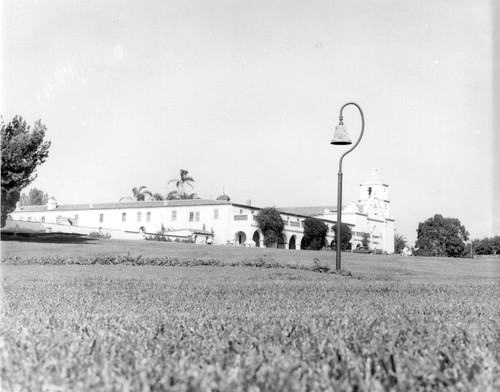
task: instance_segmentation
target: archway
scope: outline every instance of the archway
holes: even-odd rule
[[[252,238],[255,243],[255,245],[256,247],[260,247],[260,235],[258,231],[256,230],[254,233]]]
[[[294,235],[292,235],[289,241],[289,249],[291,249],[295,250],[296,248],[296,236]]]
[[[243,231],[240,231],[235,234],[235,240],[237,244],[241,244],[240,245],[245,243],[247,238],[246,235]]]

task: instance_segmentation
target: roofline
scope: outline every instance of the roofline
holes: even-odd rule
[[[389,185],[381,182],[367,182],[359,184],[360,186],[369,185],[382,185],[388,187],[389,187]]]
[[[228,205],[232,203],[225,201],[218,201],[207,199],[185,199],[181,200],[146,201],[119,202],[101,203],[69,204],[64,204],[58,205],[53,209],[48,209],[48,205],[21,206],[20,208],[13,211],[14,212],[36,212],[55,211],[92,210],[115,209],[149,208],[172,207],[196,205],[194,206],[211,205]],[[23,210],[24,207],[28,207],[28,210]]]
[[[95,203],[68,205],[59,205],[54,209],[48,210],[47,205],[33,206],[22,206],[25,207],[39,207],[34,210],[27,210],[17,209],[12,213],[19,212],[33,212],[70,211],[93,210],[118,209],[156,208],[167,207],[171,208],[189,206],[211,206],[228,205],[240,208],[246,208],[260,211],[268,207],[258,207],[250,205],[225,201],[206,199],[185,199],[183,200],[146,201],[121,202],[115,203]],[[287,212],[277,208],[276,209],[280,214],[304,219],[311,217],[330,223],[338,223],[334,220],[327,219],[312,215],[305,215]]]

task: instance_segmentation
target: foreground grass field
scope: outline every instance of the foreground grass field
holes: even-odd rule
[[[320,273],[297,269],[218,266],[174,267],[120,265],[40,265],[35,262],[58,254],[58,248],[42,242],[2,241],[2,276],[5,300],[1,326],[2,359],[1,364],[2,390],[105,390],[158,391],[162,390],[275,391],[435,390],[492,391],[500,389],[500,328],[498,262],[404,258],[345,254],[343,265],[354,273],[352,277]],[[150,249],[141,242],[93,242],[93,251],[86,251],[85,244],[71,244],[60,248],[60,257],[71,259],[105,256],[95,248],[112,249],[122,255],[150,257],[190,257],[232,261],[266,257],[279,263],[313,264],[313,257],[329,261],[333,254],[327,252],[276,251],[264,249],[219,248],[179,244],[156,244]]]

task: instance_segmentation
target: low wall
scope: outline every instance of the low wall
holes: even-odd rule
[[[34,222],[10,220],[6,220],[6,225],[2,228],[2,232],[19,233],[69,233],[85,235],[88,235],[93,232],[99,232],[99,228],[78,226],[74,225],[49,223]],[[120,230],[101,228],[100,232],[104,235],[108,235],[112,238],[117,239],[131,239],[135,240],[140,239],[139,233]]]

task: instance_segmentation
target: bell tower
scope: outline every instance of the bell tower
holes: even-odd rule
[[[362,184],[360,186],[359,202],[367,207],[367,209],[375,209],[373,212],[377,214],[381,213],[386,218],[390,218],[391,216],[388,185],[383,183],[379,178],[377,169],[373,168],[368,179]]]

